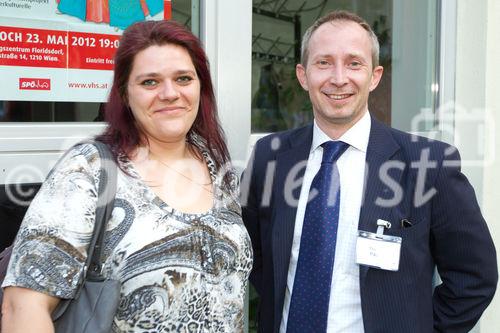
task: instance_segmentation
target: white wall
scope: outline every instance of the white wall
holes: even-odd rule
[[[104,129],[104,124],[100,123],[12,123],[0,124],[0,184],[38,183],[44,180],[46,175],[66,149],[90,136],[100,133]]]
[[[482,122],[484,117],[486,78],[486,38],[487,28],[486,24],[487,8],[488,1],[460,0],[457,4],[457,33],[456,68],[456,97],[455,120],[455,144],[459,149],[464,161],[481,160],[482,156],[476,154],[480,145],[478,135],[478,129],[481,125],[471,125],[464,113],[475,114],[478,121]],[[476,190],[480,204],[482,201],[482,186],[483,174],[482,165],[475,166],[464,164],[463,169]]]
[[[251,81],[251,46],[252,0],[220,0],[216,1],[204,0],[201,3],[201,31],[200,36],[205,46],[211,67],[222,126],[225,131],[231,156],[236,165],[242,167],[246,158],[248,141],[250,136]]]
[[[498,81],[500,77],[500,45],[499,41],[500,31],[500,2],[496,0],[488,0],[487,17],[486,23],[487,27],[486,70],[485,80],[486,84],[485,105],[492,115],[492,121],[495,126],[496,138],[495,137],[494,159],[492,164],[485,166],[483,177],[483,203],[482,207],[496,246],[498,257],[500,245],[500,173],[500,134],[498,130],[500,129],[500,101],[498,91]],[[485,313],[481,322],[481,332],[495,332],[499,330],[500,324],[500,292],[497,290],[497,294],[492,303]],[[477,1],[470,1],[476,3]]]
[[[457,42],[456,65],[456,94],[455,125],[455,142],[461,151],[462,159],[471,162],[462,169],[475,188],[484,215],[494,239],[497,249],[500,245],[500,221],[498,217],[500,213],[500,191],[500,135],[495,134],[495,129],[500,123],[500,103],[498,99],[498,79],[500,75],[500,68],[498,64],[500,57],[500,47],[497,39],[500,34],[500,3],[496,0],[479,1],[475,0],[459,0],[457,4]],[[497,332],[500,325],[500,293],[496,297],[481,319],[479,326],[482,333]],[[465,120],[464,112],[471,117]],[[472,162],[483,160],[482,164]]]

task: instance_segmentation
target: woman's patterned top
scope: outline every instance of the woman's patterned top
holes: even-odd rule
[[[113,332],[243,332],[244,298],[248,277],[252,264],[252,250],[250,240],[241,218],[241,210],[238,200],[238,178],[230,171],[231,187],[223,190],[222,181],[209,154],[202,150],[214,184],[214,206],[205,213],[190,214],[177,211],[163,201],[142,181],[130,160],[122,155],[119,159],[123,171],[119,170],[114,208],[105,235],[105,247],[102,254],[104,275],[121,281],[122,285],[119,308],[114,319]],[[17,237],[7,276],[2,285],[24,287],[62,298],[72,298],[82,277],[87,249],[93,230],[100,168],[101,162],[96,148],[89,143],[75,147],[64,157],[46,180],[28,210]]]

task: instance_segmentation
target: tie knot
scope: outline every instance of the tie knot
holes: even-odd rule
[[[323,154],[322,163],[334,163],[345,151],[349,146],[348,144],[342,141],[328,141],[322,144],[323,150]]]

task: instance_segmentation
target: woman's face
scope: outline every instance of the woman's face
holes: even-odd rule
[[[169,143],[184,141],[188,132],[197,116],[200,98],[200,82],[196,74],[196,70],[186,49],[177,45],[167,44],[161,46],[153,45],[136,54],[128,81],[127,93],[128,103],[140,130],[150,141]]]

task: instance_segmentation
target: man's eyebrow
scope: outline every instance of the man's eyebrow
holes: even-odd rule
[[[349,58],[356,58],[364,60],[366,60],[366,58],[360,53],[353,52],[348,54]]]
[[[350,52],[352,53],[347,54],[348,58],[360,58],[365,59],[365,57],[361,54],[363,53]],[[312,57],[313,59],[322,58],[334,58],[336,57],[330,54],[317,54]]]

